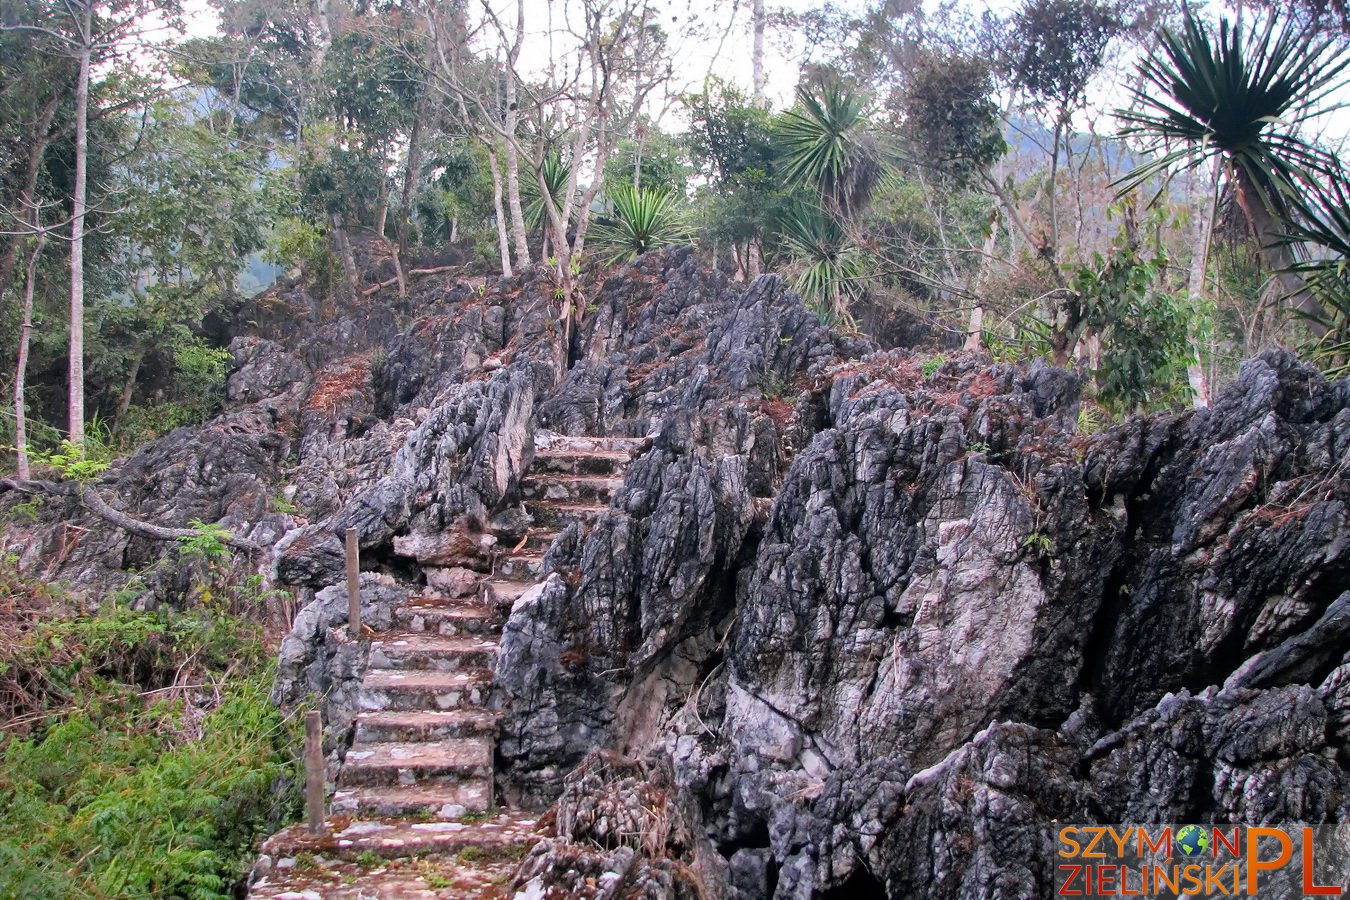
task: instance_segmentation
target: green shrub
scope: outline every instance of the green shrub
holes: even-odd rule
[[[296,767],[300,743],[298,723],[269,703],[273,656],[263,643],[261,625],[209,606],[185,612],[138,612],[119,605],[122,595],[113,595],[98,614],[68,615],[71,603],[56,587],[23,579],[8,559],[0,572],[0,798],[0,897],[231,897],[255,853],[258,840],[299,813]]]
[[[147,709],[135,694],[107,685],[95,701],[50,726],[39,740],[11,737],[4,742],[0,773],[0,809],[4,810],[4,833],[0,834],[0,896],[87,897],[161,896],[228,897],[253,857],[256,838],[295,813],[293,792],[273,793],[279,778],[294,775],[296,729],[266,698],[271,674],[265,666],[248,676],[223,682],[220,704],[201,720],[199,735],[181,702],[155,704]]]

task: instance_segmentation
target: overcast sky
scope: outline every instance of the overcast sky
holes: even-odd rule
[[[653,0],[663,26],[670,36],[676,70],[669,96],[700,88],[709,74],[734,82],[749,92],[751,81],[750,0]],[[766,41],[766,65],[769,97],[778,109],[791,103],[805,49],[802,37],[787,31],[771,33]],[[526,69],[532,59],[542,72],[546,69],[550,46],[546,37],[551,19],[555,27],[561,24],[566,0],[524,0],[529,43],[523,57]],[[1098,118],[1127,101],[1120,83],[1132,67],[1129,61],[1122,61],[1116,76],[1101,79],[1091,96]],[[216,31],[216,17],[206,0],[187,0],[185,7],[190,34],[203,36]],[[1320,119],[1327,141],[1345,141],[1350,132],[1350,108],[1338,108]],[[820,5],[819,0],[765,0],[770,9],[801,13]],[[1003,14],[1018,5],[1016,0],[968,0],[967,7],[976,12],[992,9]],[[864,0],[834,0],[834,6],[846,12],[861,13],[869,4]],[[663,117],[668,126],[678,130],[684,127],[677,110],[670,108]],[[491,0],[508,17],[514,16],[514,0]],[[661,113],[662,102],[656,99],[652,113]],[[1110,131],[1099,122],[1098,129]]]

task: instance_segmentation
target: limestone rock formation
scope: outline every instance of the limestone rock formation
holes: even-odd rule
[[[824,425],[793,461],[762,528],[686,499],[697,477],[647,483],[636,466],[626,486],[644,499],[628,513],[580,546],[582,581],[549,610],[584,609],[548,635],[557,645],[614,633],[601,623],[629,623],[594,664],[552,675],[503,659],[503,683],[539,686],[567,739],[523,742],[518,780],[529,780],[540,747],[564,746],[572,756],[547,759],[548,772],[565,770],[584,750],[575,723],[604,725],[594,744],[670,755],[679,788],[728,862],[718,884],[730,896],[1041,896],[1050,893],[1053,822],[1342,822],[1350,812],[1346,747],[1346,605],[1350,392],[1277,353],[1253,361],[1209,412],[1136,419],[1094,435],[1076,434],[1076,383],[1062,371],[998,367],[962,357],[925,378],[913,356],[894,350],[830,369],[816,410],[800,414]],[[681,553],[719,593],[689,587],[670,594],[638,573],[677,533],[701,523],[709,533],[731,521],[710,554]],[[611,561],[633,532],[654,536],[618,570]],[[724,489],[724,507],[745,511],[749,497]],[[672,622],[697,622],[654,652]],[[731,472],[745,457],[723,455],[717,469]],[[531,609],[512,625],[531,634]]]
[[[1039,362],[1012,366],[965,354],[942,360],[828,330],[774,275],[736,286],[683,251],[653,255],[584,288],[589,306],[570,347],[559,347],[551,284],[542,270],[475,289],[451,279],[421,285],[405,306],[350,309],[318,338],[278,318],[231,345],[235,363],[223,414],[199,429],[179,429],[116,466],[98,488],[129,513],[173,525],[219,521],[267,548],[248,564],[294,595],[301,610],[283,648],[276,699],[327,694],[328,746],[336,763],[350,742],[360,684],[373,665],[363,644],[343,644],[342,532],[358,530],[372,628],[413,621],[416,591],[507,611],[491,677],[496,802],[552,810],[553,832],[523,861],[515,883],[526,896],[773,897],[1035,897],[1050,893],[1053,822],[1347,822],[1350,807],[1350,381],[1329,382],[1284,352],[1253,359],[1207,411],[1133,418],[1096,432],[1080,414],[1080,378]],[[12,540],[21,566],[98,591],[143,570],[143,603],[181,603],[187,578],[171,547],[102,527],[70,498]]]

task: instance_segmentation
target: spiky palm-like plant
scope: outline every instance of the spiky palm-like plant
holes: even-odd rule
[[[691,231],[679,207],[677,198],[669,193],[653,189],[638,189],[626,185],[614,189],[609,198],[613,207],[609,222],[598,222],[593,232],[596,242],[608,255],[609,262],[618,262],[630,259],[650,250],[686,241]]]
[[[1305,220],[1292,228],[1287,239],[1307,244],[1316,250],[1309,258],[1292,266],[1291,270],[1304,280],[1308,292],[1321,308],[1306,314],[1322,332],[1319,338],[1304,349],[1332,377],[1350,376],[1350,188],[1343,184],[1336,184],[1318,208],[1305,210]]]
[[[563,198],[570,176],[570,168],[556,151],[545,156],[537,171],[542,178],[547,187],[549,195],[557,206],[561,207]],[[524,216],[527,227],[536,228],[546,221],[545,201],[536,179],[525,180],[522,188],[526,201]]]
[[[822,209],[808,204],[797,203],[788,208],[781,222],[782,233],[788,249],[801,267],[793,281],[794,290],[828,323],[835,324],[847,321],[849,317],[849,302],[857,296],[865,270],[863,253],[851,240],[837,219]]]
[[[797,93],[798,106],[783,115],[780,138],[785,148],[786,176],[789,181],[815,189],[825,203],[842,215],[853,215],[865,206],[882,171],[879,155],[868,138],[864,97],[831,79],[819,85],[814,91],[801,89]]]
[[[1118,183],[1124,189],[1134,188],[1159,175],[1192,169],[1213,158],[1225,168],[1267,267],[1275,272],[1289,269],[1293,262],[1290,243],[1279,240],[1294,210],[1305,206],[1342,174],[1337,158],[1300,135],[1301,124],[1335,106],[1329,96],[1341,87],[1350,57],[1343,45],[1273,14],[1246,32],[1222,19],[1216,37],[1187,11],[1180,33],[1163,30],[1158,49],[1139,64],[1137,81],[1130,89],[1134,107],[1116,112],[1124,123],[1123,135],[1143,137],[1163,153],[1133,171]],[[1299,285],[1285,282],[1285,292],[1297,292]]]

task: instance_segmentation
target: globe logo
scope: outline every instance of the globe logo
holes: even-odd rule
[[[1195,825],[1189,825],[1180,829],[1177,833],[1175,842],[1185,857],[1192,858],[1200,855],[1210,847],[1210,838],[1204,829]]]

